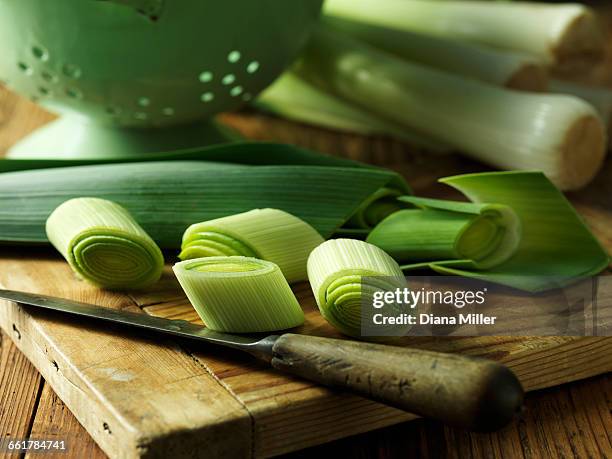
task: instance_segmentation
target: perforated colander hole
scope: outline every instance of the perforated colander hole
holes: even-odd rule
[[[62,66],[62,73],[66,76],[70,78],[75,78],[75,79],[80,77],[82,73],[80,68],[77,65],[73,64],[67,63]]]
[[[247,102],[251,100],[252,99],[252,95],[249,93],[244,93],[242,97],[243,101]]]
[[[236,97],[243,93],[243,87],[241,86],[235,86],[230,90],[230,94],[232,97]]]
[[[50,95],[50,90],[45,87],[39,87],[38,90],[41,95],[46,96]]]
[[[137,102],[139,106],[144,107],[148,107],[151,103],[150,99],[147,97],[140,97]]]
[[[257,72],[258,71],[260,67],[260,63],[257,61],[251,61],[247,66],[247,71],[249,74],[253,74]]]
[[[80,99],[82,98],[82,94],[78,89],[74,88],[67,88],[65,91],[66,95],[71,98],[74,99]]]
[[[241,54],[239,51],[235,50],[229,53],[227,57],[229,63],[237,63],[241,58]]]
[[[31,67],[27,64],[23,62],[18,62],[18,68],[28,76],[33,74],[33,71]]]
[[[211,92],[205,92],[207,93],[203,93],[200,98],[202,102],[207,103],[208,103],[214,100],[214,94]]]
[[[42,79],[45,81],[49,83],[53,83],[57,82],[57,77],[49,72],[43,71],[41,74]]]
[[[39,46],[33,46],[31,50],[34,57],[42,61],[46,61],[49,59],[49,55],[47,51],[43,48]]]
[[[171,107],[166,107],[162,109],[162,114],[166,116],[172,116],[175,114],[175,110]]]
[[[112,106],[110,106],[105,108],[105,110],[108,115],[115,116],[119,115],[121,111],[120,108]]]
[[[209,71],[203,71],[199,76],[199,81],[203,83],[207,83],[212,81],[213,79],[213,73]]]
[[[148,116],[145,112],[138,112],[134,113],[134,118],[138,120],[145,120],[149,117]]]
[[[233,84],[236,80],[236,78],[234,74],[228,74],[223,77],[222,82],[225,85],[229,85]]]

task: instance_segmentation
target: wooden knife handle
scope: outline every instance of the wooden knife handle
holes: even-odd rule
[[[273,353],[271,363],[274,368],[329,386],[341,388],[400,409],[456,426],[478,431],[490,431],[498,429],[510,422],[522,405],[523,389],[513,372],[501,364],[485,359],[392,346],[291,334],[284,334],[276,339],[272,347]]]

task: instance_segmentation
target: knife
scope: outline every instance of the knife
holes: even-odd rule
[[[494,431],[506,425],[522,407],[523,389],[513,372],[499,363],[486,359],[410,348],[287,333],[279,335],[254,336],[220,333],[183,320],[172,320],[41,295],[0,289],[0,298],[12,302],[125,325],[241,350],[269,363],[275,369],[324,385],[346,390],[393,407],[459,427],[477,431]]]

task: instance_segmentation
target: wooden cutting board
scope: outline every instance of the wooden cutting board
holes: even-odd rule
[[[363,399],[329,390],[268,370],[264,365],[234,351],[153,337],[80,320],[67,320],[52,313],[36,311],[0,302],[0,325],[46,379],[104,451],[113,457],[217,457],[262,457],[283,453],[407,420],[414,416]],[[422,348],[484,356],[504,362],[514,370],[529,391],[612,371],[612,338],[573,338],[569,337],[525,338],[480,337],[476,338],[412,338],[407,344]],[[454,197],[451,191],[434,183],[437,177],[481,169],[480,165],[452,156],[433,157],[416,153],[397,142],[337,134],[255,115],[227,115],[224,120],[252,138],[280,140],[393,168],[406,176],[418,194],[436,197]],[[160,284],[148,291],[122,295],[98,290],[76,279],[64,261],[50,249],[0,247],[0,283],[1,287],[41,293],[166,317],[197,321],[197,316],[180,291],[168,268]],[[607,248],[612,251],[612,164],[610,160],[594,185],[570,198]],[[0,149],[50,118],[30,103],[0,91]],[[294,287],[308,318],[300,333],[339,337],[318,313],[307,284]]]

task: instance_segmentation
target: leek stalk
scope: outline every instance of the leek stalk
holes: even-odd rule
[[[546,91],[548,84],[547,69],[543,62],[530,54],[506,50],[502,50],[446,38],[366,24],[361,22],[329,17],[326,22],[334,28],[406,60],[418,63],[451,73],[479,80],[495,85],[519,90],[539,92]]]
[[[401,199],[414,205],[418,208],[396,212],[380,223],[368,236],[367,241],[381,248],[400,262],[420,262],[424,260],[469,260],[475,269],[489,269],[499,265],[511,258],[518,248],[521,238],[521,224],[517,215],[510,207],[501,205],[465,203],[412,197],[406,197]]]
[[[381,188],[397,189],[402,194],[409,194],[410,190],[403,179],[396,173],[379,168],[292,165],[254,166],[196,161],[169,161],[83,166],[15,172],[0,174],[0,241],[25,242],[46,242],[44,222],[53,209],[66,200],[76,197],[87,196],[113,200],[129,211],[149,235],[163,248],[178,248],[185,228],[194,222],[206,221],[259,208],[276,208],[292,214],[310,224],[325,238],[338,231],[361,206],[367,200]],[[368,229],[364,228],[359,230],[367,235]]]
[[[173,269],[180,284],[200,317],[207,327],[215,331],[234,333],[251,333],[275,331],[300,326],[304,321],[304,315],[296,298],[278,266],[271,262],[248,257],[212,257],[183,261],[174,265]]]
[[[562,189],[577,189],[587,184],[601,167],[605,154],[605,130],[598,115],[591,105],[575,97],[560,95],[525,93],[507,90],[403,61],[331,29],[323,27],[318,29],[305,52],[298,71],[307,79],[333,93],[366,107],[379,114],[450,145],[477,159],[494,166],[506,169],[541,170]]]
[[[64,202],[53,211],[46,222],[46,233],[51,243],[64,257],[78,276],[97,286],[112,289],[135,289],[147,287],[157,281],[161,275],[164,263],[162,253],[155,243],[124,208],[114,202],[93,198],[76,198]]]
[[[367,135],[384,135],[399,139],[414,147],[424,151],[436,153],[446,153],[450,151],[450,147],[413,132],[401,125],[382,119],[359,107],[324,91],[307,82],[293,72],[285,72],[256,99],[256,106],[264,110],[291,120],[321,127]]]
[[[382,221],[372,232],[368,241],[388,250],[403,264],[402,269],[406,271],[427,268],[444,275],[457,275],[480,279],[534,292],[556,288],[600,272],[608,266],[610,257],[563,195],[540,172],[499,172],[463,175],[441,179],[442,183],[448,184],[463,193],[473,203],[462,203],[407,197],[399,198],[417,206],[419,210],[401,211]]]
[[[592,10],[584,5],[576,4],[547,5],[539,3],[516,2],[446,1],[414,0],[327,0],[323,8],[326,14],[385,27],[419,32],[457,40],[472,42],[499,48],[529,53],[550,63],[580,58],[586,55],[602,55],[605,44],[604,35]]]
[[[372,305],[374,292],[391,291],[408,287],[406,280],[397,263],[382,250],[366,242],[352,239],[333,239],[322,244],[313,251],[308,260],[308,277],[318,306],[323,317],[332,325],[344,334],[355,337],[361,337],[362,305]]]
[[[289,283],[307,280],[306,263],[310,252],[324,241],[317,231],[305,222],[290,214],[277,209],[255,209],[247,212],[191,225],[183,234],[182,250],[179,256],[181,260],[214,256],[243,256],[259,258],[270,261],[278,265]]]

